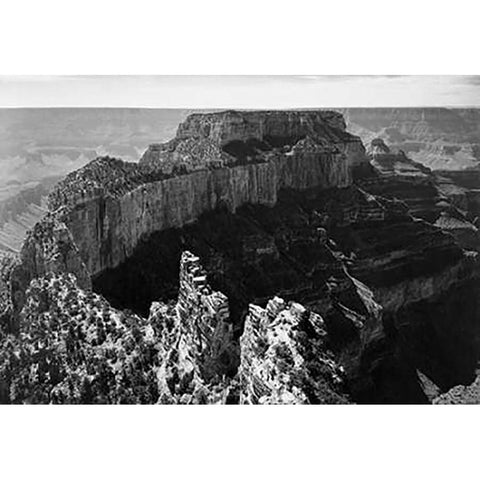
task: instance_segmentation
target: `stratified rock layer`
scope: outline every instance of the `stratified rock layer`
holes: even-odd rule
[[[222,206],[233,212],[242,205],[249,203],[273,206],[277,201],[279,191],[283,188],[304,189],[316,187],[342,187],[351,184],[353,168],[366,162],[363,147],[359,139],[346,132],[342,117],[336,112],[231,112],[207,115],[192,115],[179,128],[177,138],[162,146],[153,146],[148,149],[138,166],[107,158],[99,159],[67,177],[50,196],[50,209],[55,210],[65,207],[62,218],[69,227],[90,273],[95,276],[108,268],[117,266],[132,254],[140,239],[156,231],[181,227],[198,219],[201,214]]]

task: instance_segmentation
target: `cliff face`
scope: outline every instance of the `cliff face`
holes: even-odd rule
[[[427,401],[416,371],[426,372],[444,388],[471,377],[475,360],[478,307],[473,299],[479,269],[476,253],[466,253],[461,249],[469,246],[466,236],[449,227],[473,227],[458,207],[458,196],[444,194],[444,184],[430,170],[411,160],[405,154],[392,151],[382,142],[375,142],[368,151],[373,170],[371,176],[355,180],[358,185],[339,188],[281,191],[274,206],[252,205],[212,212],[190,225],[158,232],[136,249],[117,274],[113,273],[98,276],[96,287],[121,304],[144,309],[129,292],[127,285],[142,283],[146,306],[149,298],[169,298],[176,287],[169,279],[176,278],[175,262],[183,248],[192,249],[203,258],[214,285],[229,296],[234,328],[241,332],[243,327],[242,319],[251,301],[263,305],[276,294],[290,301],[297,300],[324,318],[331,347],[344,366],[355,399],[363,401]],[[453,343],[449,341],[458,327],[458,320],[469,333]],[[439,223],[437,227],[431,224],[449,214],[459,221]],[[438,322],[425,313],[425,308],[438,309]],[[458,296],[463,299],[461,309],[454,299]],[[362,290],[357,279],[369,287]],[[116,278],[126,279],[121,287]],[[451,352],[447,360],[441,351]],[[425,337],[429,340],[422,343],[417,340]],[[450,313],[458,309],[457,318]]]
[[[363,148],[355,137],[346,131],[345,123],[342,115],[332,111],[282,111],[244,112],[228,111],[210,114],[193,114],[179,126],[176,138],[167,144],[151,146],[143,156],[142,162],[160,162],[165,165],[173,160],[183,162],[193,160],[191,164],[209,162],[232,162],[228,155],[244,161],[251,161],[262,156],[262,152],[267,152],[279,147],[285,152],[302,140],[309,140],[309,147],[320,151],[340,149],[348,154],[348,167],[365,164]],[[191,158],[188,152],[192,149],[201,157],[200,161]]]
[[[480,236],[475,223],[476,212],[469,202],[469,190],[449,179],[412,160],[402,151],[395,151],[387,146],[382,139],[374,139],[367,150],[374,172],[369,178],[360,179],[358,183],[362,188],[374,194],[391,199],[395,198],[403,201],[408,205],[410,214],[426,221],[452,234],[463,248],[470,250],[480,250]]]
[[[337,229],[331,235],[345,246],[345,241],[354,249],[355,260],[349,270],[372,288],[376,299],[383,307],[383,333],[364,350],[365,363],[375,362],[377,367],[369,369],[379,388],[376,395],[388,397],[403,395],[407,398],[419,398],[418,382],[407,381],[407,377],[423,379],[427,378],[443,390],[457,383],[472,381],[478,359],[479,310],[478,285],[480,266],[477,252],[480,245],[478,231],[461,187],[447,182],[445,178],[408,158],[403,152],[395,152],[381,140],[373,140],[368,150],[375,175],[359,182],[361,188],[376,195],[402,200],[416,218],[414,222],[406,216],[401,215],[372,229],[367,225],[354,225],[347,229]],[[391,380],[396,375],[404,377],[401,393]],[[425,382],[421,380],[419,385],[430,400],[429,388],[424,387]]]
[[[233,212],[240,206],[247,203],[274,206],[281,188],[305,189],[315,187],[342,187],[351,183],[353,168],[366,162],[363,147],[359,139],[347,133],[341,115],[331,112],[310,112],[232,113],[228,112],[223,114],[192,115],[179,128],[177,138],[162,146],[154,146],[149,148],[138,166],[110,159],[99,159],[78,172],[68,176],[50,196],[50,210],[67,206],[62,218],[69,227],[82,256],[91,274],[96,275],[108,268],[115,267],[131,255],[139,240],[156,231],[179,227],[194,222],[203,213],[222,206]]]

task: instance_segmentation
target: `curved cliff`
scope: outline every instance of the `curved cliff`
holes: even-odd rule
[[[129,257],[141,239],[157,231],[181,227],[198,219],[201,214],[223,206],[233,212],[240,206],[248,203],[272,206],[277,202],[278,192],[286,188],[301,190],[316,187],[343,187],[351,184],[354,169],[367,162],[360,139],[346,132],[342,116],[334,112],[293,112],[229,112],[190,116],[179,128],[176,137],[167,144],[150,146],[138,165],[109,158],[99,158],[82,169],[67,176],[50,195],[49,204],[51,211],[62,209],[62,218],[69,227],[90,273],[94,276],[109,268],[116,267]]]

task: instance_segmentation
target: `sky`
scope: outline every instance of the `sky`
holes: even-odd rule
[[[0,76],[0,107],[139,107],[162,108],[276,108],[367,107],[448,106],[453,107],[480,106],[480,76],[376,76],[360,75],[356,76],[316,75],[280,76],[53,76]]]

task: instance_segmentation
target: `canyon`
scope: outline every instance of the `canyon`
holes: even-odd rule
[[[401,149],[411,158],[434,170],[451,170],[478,169],[480,158],[480,111],[475,108],[355,108],[351,109],[338,109],[344,114],[350,131],[360,136],[368,144],[373,138],[381,138],[394,149]]]
[[[26,233],[41,217],[44,212],[42,198],[50,192],[55,182],[99,156],[110,156],[136,162],[148,144],[152,144],[151,151],[159,146],[152,142],[165,141],[174,136],[177,127],[193,110],[174,109],[92,108],[75,109],[67,108],[37,108],[33,109],[0,109],[0,235],[0,251],[18,252]],[[348,131],[357,134],[367,145],[373,138],[382,138],[394,149],[402,149],[409,157],[421,162],[434,170],[446,170],[447,174],[468,177],[468,182],[477,185],[469,189],[469,202],[478,204],[478,179],[473,181],[478,158],[477,152],[480,141],[478,129],[478,115],[476,109],[418,108],[384,108],[354,109],[335,109],[343,114],[347,121]],[[41,198],[38,194],[40,189],[45,191]]]
[[[433,170],[418,158],[390,143],[393,133],[373,137],[366,145],[346,127],[353,122],[378,134],[375,113],[316,111],[198,112],[187,117],[171,141],[151,144],[137,164],[102,156],[64,177],[48,195],[48,212],[31,228],[18,253],[3,254],[0,273],[0,318],[3,322],[0,397],[3,402],[64,403],[437,403],[452,387],[474,383],[480,351],[480,327],[478,293],[480,235],[477,226],[476,183],[455,170]],[[33,360],[43,376],[38,388],[25,376]],[[458,142],[469,142],[477,132],[470,125]],[[402,135],[414,135],[420,127],[399,128]],[[463,115],[468,125],[476,123],[474,113]],[[389,113],[393,123],[412,121]]]

